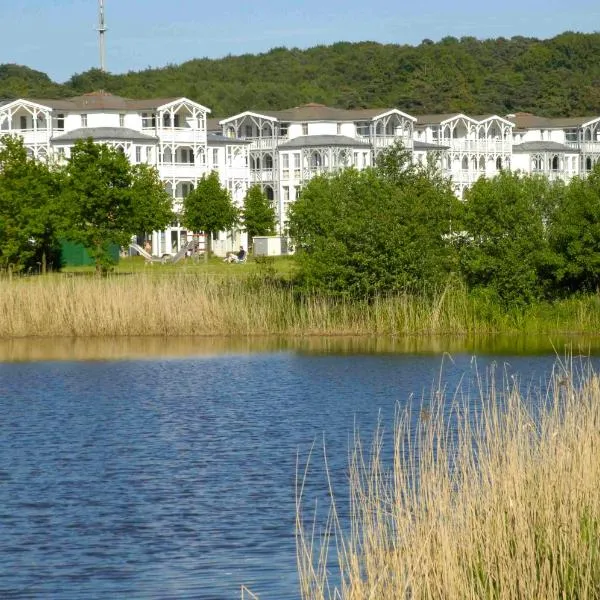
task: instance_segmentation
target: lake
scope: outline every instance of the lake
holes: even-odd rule
[[[598,340],[496,338],[492,340],[307,338],[293,340],[263,339],[136,339],[118,340],[0,340],[0,598],[91,599],[239,598],[243,583],[263,600],[298,598],[295,550],[295,478],[297,457],[304,462],[313,443],[326,444],[330,470],[343,505],[349,445],[356,427],[368,439],[380,418],[389,428],[397,407],[420,402],[440,383],[449,390],[474,390],[477,376],[494,364],[499,377],[516,375],[531,391],[541,388],[568,340],[574,355],[590,356],[597,363]],[[321,454],[316,451],[307,483],[307,498],[327,499]]]

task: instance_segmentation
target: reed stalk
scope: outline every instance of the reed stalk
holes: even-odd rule
[[[476,401],[458,402],[441,394],[426,412],[399,411],[393,431],[393,457],[385,459],[383,427],[378,430],[371,446],[365,448],[357,435],[349,461],[349,527],[338,517],[335,499],[322,527],[308,513],[304,482],[308,471],[301,472],[297,498],[297,546],[302,599],[307,600],[340,598],[344,600],[389,599],[480,599],[511,600],[537,598],[599,599],[600,593],[600,377],[590,372],[577,382],[565,365],[558,367],[545,395],[540,398],[523,397],[515,385],[503,394],[490,384]],[[337,553],[339,572],[332,576],[328,547]]]
[[[497,307],[482,304],[459,284],[448,285],[437,293],[422,296],[402,294],[383,296],[369,300],[340,299],[317,294],[299,294],[291,285],[260,278],[239,279],[190,273],[169,273],[159,276],[143,273],[110,276],[105,278],[55,275],[0,280],[0,338],[37,336],[151,336],[218,335],[407,335],[480,334],[523,331],[531,333],[590,333],[600,331],[600,313],[597,296],[532,307],[522,312],[504,312]]]

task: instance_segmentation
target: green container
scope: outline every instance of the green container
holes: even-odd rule
[[[85,247],[81,244],[65,240],[61,240],[61,262],[62,266],[94,266],[94,261]],[[120,247],[114,243],[109,246],[109,253],[115,264],[118,263],[120,254]]]

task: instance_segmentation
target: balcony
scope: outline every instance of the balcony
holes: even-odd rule
[[[490,153],[495,154],[512,153],[512,141],[494,140],[480,139],[474,140],[450,138],[434,140],[434,143],[444,146],[449,146],[451,151],[473,153]]]
[[[250,150],[272,150],[275,146],[275,139],[271,137],[267,138],[243,138],[251,142],[250,146]]]
[[[202,164],[184,163],[163,163],[163,164],[158,165],[159,175],[164,178],[191,178],[200,177],[207,172],[207,165],[203,163]]]
[[[274,169],[251,169],[250,174],[252,181],[262,181],[260,182],[269,181],[274,181]]]
[[[52,130],[49,128],[25,129],[20,129],[7,130],[0,130],[0,135],[17,135],[21,137],[25,145],[47,144],[52,134]],[[62,133],[61,131],[56,133]]]
[[[406,136],[387,136],[377,135],[373,137],[372,143],[375,148],[386,148],[391,146],[398,142],[402,143],[404,147],[409,149],[413,147],[413,138]],[[362,137],[361,135],[356,138],[360,140],[369,141]]]
[[[143,127],[142,132],[148,135],[154,136],[158,136],[161,141],[175,143],[206,143],[207,136],[205,129],[195,129],[188,127],[179,128],[171,127],[160,128],[150,127]]]

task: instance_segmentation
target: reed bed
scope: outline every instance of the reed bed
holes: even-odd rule
[[[115,275],[104,278],[75,276],[44,276],[0,281],[0,337],[51,336],[163,336],[186,335],[336,335],[457,334],[526,331],[533,333],[596,332],[600,330],[600,312],[596,297],[530,308],[525,312],[506,313],[497,308],[484,305],[469,295],[461,285],[453,284],[429,296],[396,295],[377,298],[369,301],[336,299],[320,295],[299,294],[289,285],[266,278],[236,278],[177,273],[160,275],[138,273],[129,275]]]
[[[587,372],[575,383],[571,369],[557,368],[542,398],[523,397],[515,385],[500,394],[492,384],[472,403],[436,394],[438,400],[428,412],[399,411],[393,431],[393,457],[384,458],[384,433],[380,427],[371,446],[365,448],[357,436],[349,460],[349,527],[342,524],[333,499],[327,520],[318,527],[308,508],[305,496],[306,471],[298,477],[297,510],[297,550],[303,600],[344,599],[486,599],[509,600],[537,598],[600,599],[600,377]],[[332,576],[331,555],[336,553],[340,571]]]

